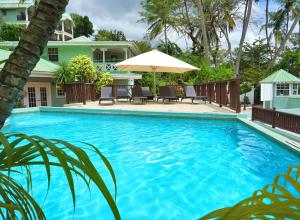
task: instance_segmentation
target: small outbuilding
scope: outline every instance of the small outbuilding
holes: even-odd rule
[[[260,82],[261,86],[261,101],[263,101],[263,107],[268,109],[272,108],[283,109],[296,108],[300,108],[300,100],[299,89],[300,79],[284,70],[280,69]]]

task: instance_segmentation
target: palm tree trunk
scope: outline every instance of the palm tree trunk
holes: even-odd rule
[[[23,89],[33,69],[39,60],[48,41],[50,36],[53,34],[55,29],[68,2],[68,0],[40,0],[37,9],[28,26],[21,38],[18,45],[10,56],[0,73],[0,128],[2,128],[6,119],[8,118],[12,110],[15,106],[20,97],[23,92]]]
[[[165,22],[164,27],[164,32],[165,42],[165,46],[166,54],[168,54],[168,45],[167,30],[167,25]]]
[[[198,0],[196,1],[197,3],[198,13],[200,20],[200,26],[202,33],[204,48],[204,52],[205,58],[209,63],[209,52],[208,37],[206,27],[205,20],[204,9],[203,5],[202,0]]]
[[[240,68],[240,64],[242,53],[243,46],[247,31],[250,19],[252,8],[252,6],[253,0],[247,0],[244,13],[243,26],[242,33],[240,41],[239,46],[236,63],[235,68],[235,73],[238,78],[240,75],[240,71],[239,73]]]
[[[269,24],[269,0],[266,0],[265,18],[266,20],[265,27],[265,31],[267,46],[268,47],[271,59],[272,59],[272,52],[270,42],[270,37],[268,32],[269,26],[268,28]]]
[[[275,64],[276,60],[280,54],[284,49],[287,42],[293,32],[293,31],[297,25],[300,20],[300,16],[296,16],[292,25],[282,41],[281,42],[279,47],[276,51],[273,57],[268,66],[267,70],[270,70],[273,66]]]

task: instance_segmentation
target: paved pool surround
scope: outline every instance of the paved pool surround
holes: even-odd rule
[[[72,113],[99,114],[106,115],[125,115],[149,117],[168,117],[181,118],[204,119],[208,119],[215,120],[213,119],[224,120],[237,120],[244,124],[261,133],[276,142],[282,145],[286,148],[300,154],[300,148],[290,143],[295,141],[300,140],[300,135],[293,134],[294,138],[293,140],[288,136],[282,134],[273,129],[269,129],[263,126],[258,123],[251,121],[249,117],[249,113],[240,114],[230,113],[193,113],[153,111],[144,111],[126,110],[108,109],[110,110],[102,109],[84,108],[80,108],[71,107],[73,108],[59,107],[37,107],[33,108],[21,108],[13,110],[12,114],[23,114],[37,112],[49,112]]]

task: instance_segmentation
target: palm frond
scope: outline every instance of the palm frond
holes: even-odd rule
[[[300,166],[291,166],[286,174],[279,175],[275,178],[274,183],[266,186],[261,190],[254,192],[253,196],[242,201],[232,207],[225,208],[217,210],[204,216],[199,220],[210,219],[222,219],[226,220],[233,219],[300,219]],[[298,193],[298,197],[296,196]]]
[[[113,180],[115,192],[114,197],[112,196],[100,174],[84,150],[67,142],[53,139],[48,140],[38,136],[30,136],[23,134],[0,134],[0,217],[6,217],[3,219],[17,219],[21,216],[25,219],[35,220],[36,219],[46,219],[43,211],[39,204],[31,197],[32,185],[31,168],[34,166],[44,166],[46,172],[48,184],[47,193],[49,189],[51,180],[51,167],[57,167],[62,169],[67,180],[72,196],[74,208],[76,204],[76,191],[74,181],[74,176],[81,178],[84,182],[90,191],[90,184],[94,183],[101,192],[112,211],[115,219],[120,219],[120,215],[116,203],[116,196],[117,188],[116,177],[111,165],[99,149],[92,145],[85,145],[102,160],[104,165],[109,172]],[[26,179],[27,185],[26,189],[22,186],[12,177],[11,172],[15,175],[24,175]]]

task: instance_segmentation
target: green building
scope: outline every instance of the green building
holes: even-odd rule
[[[261,84],[261,101],[263,101],[264,108],[271,109],[269,108],[285,109],[300,108],[300,100],[299,89],[300,79],[291,74],[286,71],[281,69],[281,70],[275,72],[260,82]]]
[[[29,23],[33,13],[34,13],[34,1],[32,0],[24,0],[23,3],[20,3],[20,0],[0,0],[0,20],[5,23],[10,24],[14,24],[23,25],[27,26]],[[72,39],[73,39],[73,30],[74,24],[70,14],[66,13],[65,12],[62,16],[61,20],[54,34],[51,38],[53,40],[66,41]]]
[[[65,97],[60,87],[54,83],[53,73],[56,69],[54,67],[59,68],[58,63],[67,62],[74,57],[81,54],[89,56],[94,62],[95,66],[99,71],[110,72],[113,77],[113,83],[116,85],[134,85],[134,79],[141,79],[141,75],[128,72],[120,72],[115,65],[116,63],[136,55],[140,54],[140,53],[136,45],[132,42],[124,41],[125,42],[107,41],[93,41],[85,37],[80,37],[67,41],[49,41],[41,58],[42,64],[52,64],[51,68],[47,69],[47,78],[44,73],[42,74],[31,74],[28,84],[25,89],[25,94],[29,93],[28,89],[36,92],[32,96],[36,97],[36,100],[42,100],[37,97],[40,97],[40,85],[46,86],[44,83],[48,83],[47,97],[51,95],[51,102],[47,103],[47,106],[62,106],[65,102]],[[18,42],[0,42],[0,47],[4,47],[13,48],[17,46]],[[1,50],[0,57],[0,61],[8,58],[10,51]],[[25,106],[28,107],[35,107],[35,105],[30,105],[28,101],[24,100]],[[36,107],[43,104],[36,102]]]
[[[15,24],[28,25],[29,22],[33,11],[33,7],[34,3],[32,0],[26,0],[22,3],[21,4],[19,0],[1,0],[0,3],[0,18],[6,23],[11,24]]]
[[[62,106],[65,102],[65,96],[64,92],[61,87],[57,86],[53,77],[53,73],[59,66],[49,61],[42,59],[40,60],[32,72],[30,77],[24,88],[23,100],[21,101],[25,107],[48,106]],[[1,50],[0,48],[0,60],[4,60],[9,58],[11,51]],[[4,64],[0,64],[0,69],[2,69]]]
[[[24,96],[24,104],[26,107],[45,106],[63,106],[65,103],[65,95],[60,86],[56,84],[53,74],[60,64],[69,62],[72,58],[78,55],[88,55],[93,61],[95,66],[99,71],[112,73],[113,79],[113,83],[117,85],[134,85],[134,80],[142,78],[140,74],[136,74],[129,72],[123,72],[119,71],[115,64],[126,59],[141,54],[135,43],[127,41],[94,41],[84,36],[73,39],[73,32],[74,24],[70,15],[65,12],[55,32],[44,51],[42,55],[41,60],[31,75],[28,82],[25,87]],[[22,3],[17,0],[0,0],[0,17],[5,23],[12,24],[21,24],[28,25],[31,17],[34,11],[34,1],[30,0],[26,0]],[[17,45],[19,41],[9,41],[5,42],[0,42],[0,47],[14,49]],[[7,59],[11,52],[7,51],[1,50],[0,55],[0,60]]]

